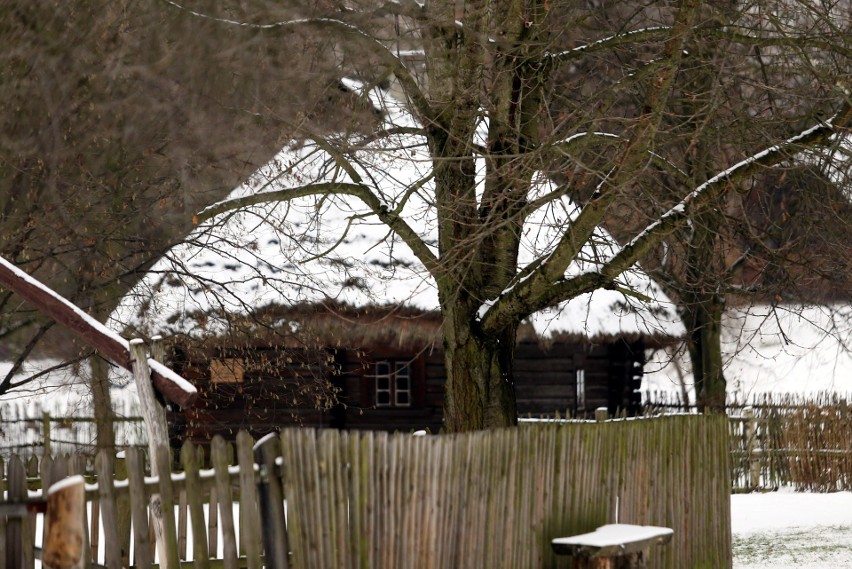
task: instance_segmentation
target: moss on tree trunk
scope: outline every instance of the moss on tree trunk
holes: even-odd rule
[[[445,355],[447,375],[444,405],[445,429],[451,432],[457,432],[513,426],[517,424],[517,416],[512,371],[515,336],[514,331],[510,331],[497,338],[484,338],[470,329],[462,336],[456,335],[456,341],[445,341]]]

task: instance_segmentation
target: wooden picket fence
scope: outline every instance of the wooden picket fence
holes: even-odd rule
[[[0,401],[0,457],[8,457],[15,454],[46,456],[86,452],[93,455],[96,448],[96,430],[95,418],[85,412],[92,410],[68,406],[59,398],[45,406],[22,399],[9,401]],[[113,402],[115,441],[120,448],[147,445],[147,433],[137,400],[123,396]]]
[[[235,452],[219,438],[210,447],[209,468],[202,468],[200,450],[188,444],[180,451],[180,471],[155,479],[145,479],[140,452],[129,450],[124,466],[127,481],[115,476],[116,461],[102,453],[94,464],[97,483],[86,490],[89,505],[86,565],[152,567],[152,548],[150,495],[160,494],[164,515],[164,547],[156,553],[176,568],[181,560],[195,559],[195,567],[289,567],[301,569],[468,568],[504,568],[569,567],[570,560],[553,557],[550,539],[578,534],[612,522],[673,527],[673,544],[653,551],[648,567],[731,567],[730,464],[727,420],[720,416],[675,416],[652,419],[527,426],[521,428],[447,436],[429,436],[325,430],[287,429],[256,444],[244,432],[238,437]],[[6,542],[6,568],[31,568],[41,514],[29,513],[20,518],[0,516],[0,534]],[[17,458],[7,463],[8,498],[21,497],[27,483],[26,464]],[[81,463],[42,460],[39,481],[45,487],[66,472],[83,471]],[[10,537],[22,536],[29,545],[15,552]],[[169,462],[168,450],[161,448],[160,465]]]

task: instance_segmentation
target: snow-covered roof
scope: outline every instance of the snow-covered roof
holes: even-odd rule
[[[428,312],[439,309],[435,283],[411,249],[372,214],[357,197],[333,192],[322,196],[301,197],[287,202],[249,205],[201,223],[186,241],[170,250],[131,293],[113,315],[113,325],[134,327],[145,333],[217,333],[215,313],[247,313],[270,304],[292,306],[302,303],[334,303],[360,307],[372,305],[403,305]],[[309,142],[289,145],[230,195],[225,201],[317,183],[336,184],[364,184],[373,188],[384,207],[398,211],[437,257],[437,227],[430,158],[424,137],[405,131],[355,145],[352,139],[338,141],[334,147]],[[635,267],[621,278],[620,284],[639,294],[633,297],[613,290],[598,290],[534,315],[530,320],[536,331],[545,337],[555,334],[680,336],[684,332],[667,297],[643,272]],[[550,252],[579,209],[565,196],[536,211],[525,223],[519,262],[520,268]],[[601,228],[567,272],[572,275],[591,270],[618,251],[615,241]],[[404,107],[377,89],[368,92],[373,105],[382,111],[388,127],[416,127]],[[531,186],[531,199],[552,189],[551,183],[542,177]],[[194,313],[210,314],[204,331],[197,330],[197,319],[185,317]],[[356,91],[360,84],[349,81],[346,86]]]

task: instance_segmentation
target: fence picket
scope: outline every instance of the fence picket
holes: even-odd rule
[[[13,568],[22,567],[24,562],[24,549],[21,545],[25,540],[24,524],[29,522],[27,518],[14,517],[7,520],[6,531],[6,558],[5,567]],[[19,457],[13,457],[8,461],[7,494],[10,501],[21,501],[27,497],[25,466]]]
[[[221,521],[223,548],[224,569],[237,569],[237,557],[236,536],[233,515],[233,510],[230,485],[230,478],[228,472],[229,462],[229,453],[225,442],[219,435],[212,439],[211,450],[211,461],[213,466]]]
[[[166,446],[162,446],[157,449],[156,461],[158,465],[159,481],[159,489],[160,507],[162,514],[163,546],[166,551],[159,551],[160,565],[172,569],[180,569],[180,561],[178,556],[177,543],[176,522],[174,510],[174,486],[170,475],[171,455],[170,449]]]
[[[198,458],[195,448],[189,440],[183,444],[181,451],[181,462],[183,466],[185,477],[185,491],[193,537],[193,553],[194,565],[196,569],[209,569],[208,559],[216,556],[208,551],[206,526],[203,505],[203,489],[199,475]]]
[[[128,483],[130,499],[130,509],[133,529],[134,551],[134,564],[139,569],[149,569],[152,564],[152,557],[148,510],[148,499],[144,486],[144,471],[143,462],[137,449],[133,448],[128,450],[126,454]]]
[[[186,490],[183,486],[178,493],[177,535],[177,547],[179,559],[183,561],[187,560],[187,524],[188,520],[187,499]]]
[[[248,569],[261,569],[261,549],[258,537],[261,533],[258,505],[258,495],[257,484],[254,470],[253,439],[244,430],[237,435],[237,455],[240,468],[239,480],[240,488],[240,541],[241,547],[240,554],[245,556]]]
[[[259,464],[259,496],[260,504],[259,511],[262,528],[266,566],[272,569],[289,569],[288,554],[288,538],[283,505],[284,498],[283,481],[278,472],[276,461],[281,455],[282,444],[281,437],[274,435],[269,435],[257,442],[254,451],[254,461]]]
[[[112,453],[106,450],[101,450],[96,457],[96,471],[98,478],[98,494],[103,520],[105,559],[108,567],[120,567],[122,563],[122,548],[124,544],[120,542],[117,528],[116,494],[114,490],[114,470]],[[97,542],[92,540],[94,555],[97,555]]]
[[[218,556],[218,545],[219,525],[218,521],[219,517],[218,494],[215,484],[210,487],[208,499],[209,503],[208,510],[207,535],[208,545],[209,550],[213,556]]]

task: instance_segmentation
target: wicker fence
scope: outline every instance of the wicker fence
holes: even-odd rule
[[[773,489],[783,486],[793,487],[797,490],[825,492],[852,490],[852,415],[847,396],[834,393],[825,393],[808,396],[767,394],[747,400],[728,399],[732,463],[732,480],[734,490]],[[677,398],[657,395],[647,407],[648,414],[680,412],[696,412],[696,408],[683,406]]]
[[[729,459],[727,422],[723,417],[683,416],[602,423],[532,426],[517,429],[450,436],[415,436],[288,429],[265,443],[266,460],[257,468],[248,436],[242,435],[235,453],[219,440],[212,447],[212,469],[198,470],[198,450],[186,445],[181,454],[183,473],[145,481],[138,452],[129,452],[126,467],[129,483],[113,484],[112,463],[104,454],[97,460],[99,486],[89,489],[90,521],[99,516],[104,533],[89,531],[89,557],[108,568],[126,564],[149,567],[151,546],[147,495],[159,492],[164,502],[166,547],[159,554],[173,559],[220,559],[225,567],[258,567],[275,552],[263,550],[262,532],[266,532],[268,544],[285,544],[290,567],[301,568],[504,567],[508,568],[569,567],[569,560],[554,558],[549,543],[551,538],[587,532],[602,524],[614,522],[672,526],[675,541],[653,553],[649,567],[730,567]],[[18,525],[18,535],[34,536],[39,514],[29,514],[18,520],[0,518],[0,526]],[[9,462],[9,483],[21,484],[27,466],[16,459]],[[21,551],[19,566],[7,557],[7,567],[29,567],[30,554]],[[56,462],[42,461],[42,473],[57,473]],[[284,526],[281,495],[286,499],[288,524]],[[44,483],[52,480],[55,474],[41,474]],[[227,467],[233,454],[239,467]],[[21,494],[10,488],[10,497]]]

